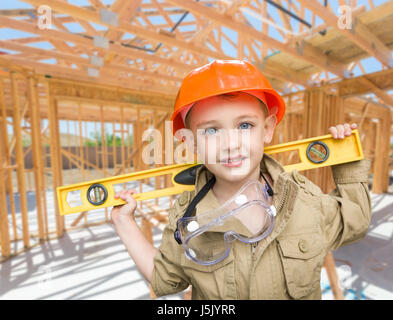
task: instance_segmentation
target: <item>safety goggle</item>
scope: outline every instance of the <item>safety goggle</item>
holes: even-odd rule
[[[193,216],[180,218],[177,222],[177,226],[179,241],[183,246],[187,257],[191,260],[202,265],[210,265],[218,263],[227,257],[230,252],[230,243],[236,239],[244,243],[254,243],[263,239],[269,235],[273,228],[276,211],[275,207],[269,204],[269,194],[268,196],[266,185],[256,180],[248,180],[235,195],[219,207]]]

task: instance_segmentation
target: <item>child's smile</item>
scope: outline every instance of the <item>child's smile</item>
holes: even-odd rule
[[[229,168],[240,167],[244,162],[244,161],[248,158],[240,155],[238,156],[237,156],[225,159],[220,160],[220,163],[224,166]]]

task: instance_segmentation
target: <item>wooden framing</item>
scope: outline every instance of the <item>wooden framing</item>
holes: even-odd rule
[[[236,0],[203,0],[199,1],[169,0],[165,2],[116,0],[109,7],[98,0],[89,0],[91,6],[76,6],[65,0],[51,0],[52,22],[57,29],[39,29],[37,7],[47,2],[40,0],[22,0],[34,9],[0,10],[0,26],[31,34],[22,37],[0,41],[0,183],[0,241],[2,257],[9,257],[21,250],[10,245],[15,242],[27,248],[51,236],[61,237],[65,231],[111,221],[106,208],[101,221],[91,221],[88,215],[82,213],[69,221],[59,215],[56,205],[54,213],[48,208],[46,191],[68,182],[75,183],[98,176],[102,177],[149,168],[141,159],[143,148],[149,143],[142,141],[143,132],[152,124],[165,138],[162,148],[171,136],[167,129],[179,85],[189,71],[214,59],[247,59],[261,70],[275,89],[283,95],[287,104],[285,117],[277,128],[271,145],[324,134],[331,125],[346,122],[358,122],[365,155],[372,160],[372,193],[388,192],[389,175],[393,169],[393,149],[389,142],[392,135],[393,116],[392,29],[393,1],[376,6],[369,0],[369,10],[353,1],[348,4],[353,14],[353,30],[337,28],[338,15],[329,5],[325,7],[319,1],[297,0],[274,0],[278,4],[309,23],[295,23],[287,13],[264,1]],[[151,242],[153,228],[166,223],[167,216],[156,199],[153,204],[146,201],[137,206],[142,229]],[[329,168],[304,173],[327,193],[335,187]],[[26,194],[28,190],[36,191],[36,230],[30,224]],[[362,59],[375,58],[380,69],[368,74]],[[169,176],[144,182],[158,188],[171,184]],[[116,24],[101,18],[100,9],[109,11],[118,19]],[[297,154],[277,156],[282,164],[296,162]],[[336,282],[334,272],[329,274],[337,299],[342,298]],[[69,23],[77,24],[85,31],[75,32],[67,27]],[[328,255],[325,265],[331,271],[335,261]],[[184,15],[184,21],[176,20],[173,15]],[[172,150],[162,158],[170,161]],[[48,224],[53,213],[55,226]],[[19,200],[21,212],[15,212]],[[268,10],[276,10],[278,15],[272,15]],[[151,17],[162,17],[158,23]],[[99,45],[96,39],[107,40]],[[92,70],[98,72],[98,77],[91,74]],[[173,203],[174,197],[170,197],[169,206]],[[316,24],[318,16],[323,22]],[[98,31],[97,24],[105,29]],[[229,53],[229,45],[235,49]]]
[[[387,66],[393,67],[393,62],[390,51],[391,51],[382,41],[369,30],[359,18],[355,17],[353,25],[351,29],[339,28],[338,19],[333,12],[324,7],[323,5],[316,1],[297,0],[303,5],[319,16],[323,17],[327,24],[340,32],[347,38],[365,51],[371,56],[375,57],[382,63]]]
[[[29,248],[30,240],[28,218],[28,211],[26,194],[25,175],[24,157],[23,153],[22,138],[22,122],[23,116],[21,113],[17,80],[17,77],[15,73],[11,72],[10,79],[14,110],[13,111],[13,128],[15,140],[15,155],[16,159],[18,188],[20,199],[20,203],[22,218],[22,230],[24,246]]]
[[[58,121],[57,112],[58,114],[57,104],[53,96],[52,88],[50,83],[45,83],[46,88],[48,93],[48,115],[50,135],[51,164],[52,171],[53,185],[53,190],[62,185],[61,162],[60,151],[60,146]],[[58,206],[55,204],[56,229],[58,237],[62,236],[64,231],[64,217],[59,214]],[[54,198],[57,204],[57,197],[55,193]]]
[[[29,77],[28,82],[29,90],[28,94],[29,102],[29,109],[31,121],[30,120],[32,135],[32,145],[34,168],[34,176],[36,195],[37,220],[39,239],[43,241],[46,237],[48,232],[47,219],[44,219],[44,215],[46,215],[44,201],[45,203],[45,198],[43,195],[44,188],[43,179],[43,171],[44,169],[42,159],[42,150],[40,128],[40,120],[37,100],[37,85],[33,77]]]
[[[6,257],[10,255],[11,251],[10,242],[10,234],[8,216],[7,199],[6,194],[7,196],[6,184],[3,183],[6,179],[9,174],[6,169],[5,163],[6,163],[3,155],[5,154],[3,146],[6,144],[1,144],[0,151],[0,236],[1,254]],[[4,123],[2,121],[0,124],[1,129],[0,134],[0,140],[4,141],[3,127]]]
[[[49,129],[49,136],[42,140],[50,142],[52,183],[53,188],[62,183],[63,169],[61,157],[65,157],[78,167],[81,173],[91,170],[103,170],[104,175],[111,174],[108,167],[107,132],[106,126],[112,129],[112,133],[121,132],[121,149],[125,149],[124,125],[126,108],[134,109],[136,115],[135,119],[127,118],[127,122],[133,126],[134,140],[129,158],[121,150],[121,167],[112,174],[118,174],[129,167],[129,159],[133,160],[132,170],[140,170],[147,167],[141,163],[141,155],[143,144],[138,145],[137,141],[141,141],[142,131],[151,123],[165,135],[164,121],[171,115],[166,107],[153,109],[148,112],[149,106],[135,106],[122,102],[108,100],[106,107],[101,100],[77,98],[70,96],[55,96],[56,80],[44,80],[39,77],[30,76],[26,78],[20,77],[24,81],[28,90],[27,98],[21,100],[29,102],[29,113],[31,125],[36,127],[32,129],[32,143],[36,146],[39,140],[36,136],[46,132],[46,128],[37,130],[37,117],[41,114],[37,106],[39,100],[46,101]],[[282,123],[278,126],[273,143],[280,143],[321,134],[320,130],[332,124],[347,121],[352,117],[355,121],[360,120],[363,129],[368,131],[370,120],[379,117],[381,125],[376,125],[376,132],[368,137],[362,136],[365,142],[376,136],[386,134],[386,128],[392,124],[384,119],[391,119],[390,110],[374,102],[361,100],[357,98],[337,95],[338,90],[328,88],[317,88],[284,96],[287,104],[286,116]],[[79,128],[79,149],[85,144],[81,134],[82,130],[90,119],[82,119],[82,109],[89,108],[95,104],[100,119],[101,143],[101,164],[94,164],[84,156],[78,156],[62,146],[59,125],[60,119],[59,106],[66,100],[72,101],[77,106],[74,118],[79,122],[74,122]],[[63,218],[56,213],[56,231],[49,230],[42,216],[39,212],[37,218],[40,227],[37,235],[38,239],[47,238],[50,233],[55,232],[57,236],[61,236],[64,231],[76,227],[80,221],[84,218],[84,226],[93,225],[98,222],[89,222],[86,215],[80,215],[67,227]],[[36,164],[35,173],[35,182],[36,186],[45,182],[36,175],[43,175],[45,168],[39,166],[37,148],[33,147],[33,151]],[[106,121],[107,110],[116,108],[120,125],[120,130],[116,129],[112,121]],[[375,173],[379,167],[387,168],[386,160],[378,153],[373,154]],[[154,224],[142,217],[142,228],[150,240]],[[326,192],[333,186],[321,178],[322,174],[315,174],[320,180],[316,181]],[[4,257],[10,254],[7,248],[8,241],[3,231],[1,242]],[[378,182],[378,177],[382,178],[386,188],[386,171],[379,170],[374,179]],[[385,152],[389,151],[387,146],[381,144],[385,141],[383,138],[375,143]],[[11,78],[14,89],[9,92],[15,97],[16,77],[15,73]],[[366,143],[366,156],[370,155],[370,147],[375,146],[374,142]],[[168,184],[168,180],[155,179],[156,187],[160,187],[161,183]],[[143,211],[152,207],[141,204],[139,209]],[[45,98],[37,97],[39,91],[45,94]],[[107,211],[103,221],[109,220]],[[0,190],[0,197],[4,195],[4,190]],[[295,156],[291,155],[288,160],[294,160]],[[13,117],[16,124],[21,121]],[[8,114],[12,116],[11,110],[7,109]],[[93,88],[93,90],[101,91],[101,88]],[[324,177],[328,177],[328,173],[324,173]],[[84,155],[85,149],[79,154]],[[326,112],[332,116],[326,117]],[[285,124],[291,121],[291,126]],[[15,144],[15,151],[19,145]],[[19,114],[25,114],[19,110]],[[334,274],[330,276],[334,279]],[[63,94],[64,90],[59,92]]]
[[[345,123],[343,103],[343,98],[328,94],[320,88],[307,90],[304,97],[303,126],[303,133],[304,137],[309,137],[322,135],[326,132],[326,128],[328,128],[339,123]],[[320,168],[303,173],[309,178],[319,186],[320,186],[323,192],[328,193],[335,185],[330,173],[331,169],[329,168]]]
[[[13,188],[12,179],[11,175],[13,167],[11,164],[11,159],[9,150],[8,143],[2,143],[3,148],[0,150],[4,156],[5,166],[2,162],[3,177],[6,181],[5,183],[6,191],[9,195],[9,200],[11,212],[12,225],[13,235],[14,239],[18,237],[16,225],[15,208],[15,202]],[[3,107],[1,113],[2,117],[1,126],[1,141],[9,141],[8,135],[7,124],[7,117],[5,108]],[[2,106],[5,105],[3,85],[3,79],[0,82],[0,102]],[[6,216],[3,221],[8,221],[8,216]],[[3,235],[2,235],[6,237],[10,236]],[[3,170],[7,169],[7,171]]]
[[[153,84],[165,84],[167,88],[171,85],[176,88],[186,73],[192,69],[192,65],[206,63],[208,58],[232,58],[225,53],[222,38],[231,41],[242,50],[237,53],[244,56],[257,65],[261,65],[268,78],[279,88],[284,88],[283,83],[299,84],[305,87],[325,80],[321,76],[329,72],[342,79],[350,76],[348,59],[342,59],[336,47],[345,53],[350,51],[350,43],[355,44],[358,49],[351,59],[360,66],[358,57],[373,56],[385,66],[391,66],[392,62],[389,45],[391,42],[388,16],[393,10],[391,3],[374,6],[368,12],[364,7],[356,7],[356,1],[352,1],[349,6],[353,15],[354,24],[351,30],[337,28],[337,14],[329,7],[303,0],[297,0],[297,5],[287,4],[301,19],[305,19],[305,9],[310,10],[313,24],[318,16],[324,20],[323,24],[313,26],[309,32],[305,32],[302,23],[297,35],[289,22],[289,16],[282,11],[275,8],[279,13],[278,20],[265,14],[261,16],[262,31],[257,30],[250,22],[251,17],[244,12],[255,12],[254,17],[272,7],[264,2],[252,2],[248,0],[232,1],[212,1],[208,7],[202,2],[171,0],[163,4],[156,1],[152,3],[117,1],[105,9],[117,14],[117,24],[113,24],[101,19],[98,7],[79,7],[62,0],[52,0],[50,6],[53,12],[65,14],[63,17],[52,16],[52,20],[58,29],[39,29],[30,15],[39,16],[36,10],[1,11],[0,25],[39,35],[35,38],[0,41],[0,47],[20,52],[20,54],[9,54],[3,57],[21,65],[29,66],[36,70],[45,71],[54,76],[59,75],[71,77],[79,72],[81,80],[84,73],[86,80],[100,82],[86,74],[88,68],[100,68],[100,75],[109,78],[113,77],[112,83],[127,83],[130,87],[140,88],[143,82],[152,90],[161,90]],[[164,28],[174,28],[173,19],[170,15],[178,12],[193,16],[193,21],[183,22],[184,26],[195,26],[195,32],[178,30],[182,25],[171,33]],[[54,44],[57,50],[46,50],[24,44],[45,41]],[[78,34],[69,32],[64,23],[75,22],[86,30]],[[89,58],[94,55],[103,59],[104,66],[94,66],[88,58],[79,56],[83,50]],[[111,41],[107,47],[96,47],[94,41],[94,36],[106,37]],[[280,32],[285,41],[279,41],[266,33],[268,26]],[[142,46],[155,47],[159,42],[166,48],[153,54],[144,53],[155,50],[136,45],[136,38]],[[56,58],[59,66],[47,66],[39,61],[46,57]],[[167,24],[152,23],[146,16],[161,15]],[[133,73],[137,81],[117,80],[127,72]],[[221,30],[223,25],[237,34],[238,41]],[[90,26],[88,21],[105,26],[106,31],[101,32]],[[41,0],[24,0],[36,7],[45,3]],[[325,28],[329,32],[323,37],[313,36]],[[132,40],[122,39],[123,35],[132,35]],[[283,0],[276,3],[284,7],[287,0]],[[204,44],[220,44],[213,49]],[[268,55],[268,49],[276,51],[274,55]],[[261,49],[264,55],[260,56],[255,48]],[[25,20],[12,18],[27,16]],[[328,51],[325,43],[329,43]]]

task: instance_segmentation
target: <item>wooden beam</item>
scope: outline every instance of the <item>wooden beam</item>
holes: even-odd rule
[[[2,122],[2,139],[0,141],[4,141],[3,146],[3,150],[0,150],[3,154],[6,162],[6,166],[11,169],[11,157],[9,148],[8,144],[9,138],[8,140],[7,119],[7,115],[5,102],[4,97],[4,79],[0,79],[0,106],[2,106],[1,110]],[[18,236],[18,232],[16,227],[15,204],[11,171],[8,171],[6,177],[6,190],[8,190],[9,196],[9,200],[11,212],[12,225],[13,233],[13,237],[15,240]]]
[[[173,111],[173,108],[169,107],[159,106],[144,104],[129,103],[125,102],[110,100],[106,100],[83,98],[79,97],[67,96],[63,96],[59,95],[54,98],[60,102],[64,102],[68,101],[75,102],[98,105],[101,104],[105,105],[122,106],[127,108],[138,109],[145,109],[161,111]]]
[[[377,125],[375,151],[376,149],[375,156],[373,166],[373,177],[372,192],[378,194],[388,192],[389,182],[389,156],[391,136],[392,116],[392,112],[388,110],[385,110],[385,116],[378,120]]]
[[[370,99],[351,97],[349,98],[345,98],[344,103],[344,110],[346,114],[352,113],[357,114],[360,116],[363,114],[364,108],[365,103],[368,102],[367,113],[367,118],[381,118],[386,116],[385,110],[391,111],[389,107],[375,102]]]
[[[331,251],[329,251],[326,256],[324,262],[324,266],[330,283],[335,300],[345,300],[340,284],[333,255]]]
[[[366,102],[364,107],[363,110],[360,121],[359,120],[359,124],[358,126],[360,132],[362,128],[368,112],[370,104],[369,102]]]
[[[13,116],[13,131],[15,139],[15,152],[17,168],[17,172],[18,190],[20,197],[20,205],[22,220],[22,224],[23,242],[25,247],[29,247],[30,243],[29,227],[28,220],[28,211],[26,191],[25,178],[25,169],[24,164],[23,149],[21,127],[21,115],[19,95],[18,89],[17,78],[14,72],[11,72],[11,87],[13,102],[14,109]]]
[[[115,0],[113,4],[111,5],[110,10],[118,14],[118,18],[120,21],[127,20],[131,20],[136,14],[142,2],[142,0],[127,1],[119,0]],[[104,36],[110,40],[119,41],[124,33],[110,29],[110,30],[106,31]]]
[[[284,26],[287,30],[293,31],[292,26],[290,23],[290,21],[289,16],[282,11],[277,8],[276,9],[277,11],[280,16],[282,22]],[[277,3],[282,6],[281,0],[277,0]]]
[[[36,24],[34,24],[2,16],[0,16],[0,26],[2,26],[38,35],[43,39],[60,39],[71,42],[88,50],[97,50],[92,37],[81,36],[53,29],[40,30]],[[192,67],[173,59],[167,59],[154,55],[143,53],[141,50],[133,49],[117,43],[110,43],[107,51],[120,55],[128,59],[142,59],[144,60],[167,65],[177,69],[181,72],[189,72],[192,68]],[[105,50],[105,49],[99,48]]]
[[[108,164],[107,146],[106,141],[106,133],[104,121],[104,108],[103,104],[100,104],[100,114],[101,134],[101,154],[102,162],[103,176],[106,177],[108,173],[107,174]],[[109,222],[109,217],[107,208],[105,208],[105,220]]]
[[[366,77],[362,77],[358,79],[361,83],[369,87],[372,92],[377,96],[386,104],[392,107],[393,109],[393,98],[379,88]]]
[[[306,88],[310,86],[309,80],[308,76],[299,72],[295,72],[275,62],[271,61],[266,61],[257,64],[258,69],[262,71],[264,75],[279,79],[279,80],[286,81],[294,83],[299,84]]]
[[[95,7],[93,8],[100,9],[106,9],[106,6],[103,4],[102,3],[100,0],[87,0]]]
[[[76,96],[81,98],[96,99],[107,101],[129,102],[133,103],[160,106],[173,108],[173,104],[176,96],[174,96],[169,93],[164,94],[155,92],[148,90],[136,90],[132,88],[127,88],[119,87],[110,83],[105,85],[89,82],[82,81],[78,79],[78,81],[61,78],[53,78],[49,80],[52,84],[56,92],[56,96]]]
[[[365,75],[343,80],[339,82],[333,84],[329,84],[325,86],[326,88],[331,87],[338,87],[338,94],[344,97],[347,97],[363,95],[372,92],[372,87],[368,85],[368,82],[371,82],[377,87],[381,90],[388,90],[393,89],[393,69],[387,69]],[[361,78],[365,78],[369,81],[362,81]]]
[[[75,155],[77,154],[72,153],[61,147],[60,148],[60,152],[70,159],[75,161],[75,163],[80,163],[80,166],[79,166],[82,172],[82,176],[84,173],[84,166],[90,167],[98,171],[102,170],[96,165],[90,162],[84,158],[83,153],[83,143],[81,140],[80,145],[80,151],[81,156]],[[82,135],[79,134],[79,138],[82,139]],[[83,181],[85,180],[84,177],[82,177]]]
[[[173,46],[186,50],[218,59],[228,59],[233,58],[221,53],[216,52],[204,47],[200,47],[188,42],[179,40],[168,35],[153,31],[147,30],[147,29],[135,26],[123,21],[118,21],[118,27],[105,22],[101,21],[100,14],[68,3],[64,3],[58,0],[51,0],[51,5],[52,10],[72,16],[87,21],[93,22],[104,26],[110,29],[121,32],[134,34],[150,40],[165,43],[166,45]],[[41,5],[45,4],[45,0],[21,0],[33,5]]]
[[[98,68],[97,66],[91,64],[89,59],[85,58],[75,55],[67,53],[62,53],[57,51],[41,49],[29,46],[22,45],[11,41],[4,41],[0,40],[0,47],[3,48],[31,54],[35,54],[41,58],[48,57],[65,60],[71,63],[82,65],[92,68]],[[145,71],[131,67],[126,65],[114,64],[110,64],[99,68],[101,70],[111,70],[117,72],[129,72],[135,75],[150,78],[155,80],[160,79],[170,81],[181,82],[182,78],[158,73],[154,72]]]
[[[167,0],[171,3],[187,10],[195,14],[227,27],[249,38],[254,38],[270,46],[285,52],[296,58],[319,67],[323,70],[326,70],[341,77],[345,77],[345,72],[346,66],[341,63],[330,58],[319,49],[310,45],[306,46],[304,41],[299,50],[266,35],[252,27],[250,27],[243,23],[238,22],[228,15],[223,15],[212,9],[202,4],[197,3],[193,1],[175,0]]]
[[[58,237],[62,236],[64,232],[64,216],[60,216],[57,199],[56,188],[62,185],[62,181],[61,177],[62,173],[61,168],[61,161],[60,146],[59,133],[57,111],[57,105],[52,92],[50,83],[45,83],[45,87],[47,88],[48,112],[48,116],[50,133],[50,148],[51,160],[52,182],[53,180],[52,186],[54,193],[54,205],[55,209],[56,229],[56,233]]]
[[[165,93],[167,94],[171,92],[175,95],[178,90],[172,87],[172,92],[170,87],[165,88],[161,85],[148,84],[144,83],[147,87],[143,87],[143,81],[132,81],[128,79],[120,79],[113,76],[104,71],[101,71],[99,77],[91,77],[84,73],[71,68],[55,65],[47,64],[10,56],[6,56],[2,55],[0,60],[8,60],[8,61],[19,65],[46,76],[59,76],[64,78],[73,79],[78,78],[78,79],[90,82],[104,84],[112,83],[125,88],[133,87],[135,90],[154,91],[158,93]]]
[[[44,199],[43,194],[45,191],[43,185],[43,179],[44,169],[42,159],[42,151],[40,127],[40,123],[39,106],[37,103],[37,97],[36,93],[37,85],[33,77],[28,77],[28,94],[29,104],[30,120],[32,143],[34,179],[35,185],[36,200],[37,214],[38,236],[40,240],[45,240],[45,229],[44,210],[43,201]]]
[[[0,121],[0,140],[2,142],[0,146],[0,240],[1,254],[3,257],[7,257],[11,254],[10,237],[9,225],[8,216],[7,199],[6,194],[7,188],[4,182],[10,175],[6,168],[6,159],[4,159],[5,152],[5,148],[2,148],[9,142],[5,140],[3,133],[4,132],[3,128],[5,121]],[[5,106],[2,104],[0,105],[4,111]],[[10,199],[14,196],[10,193]],[[0,90],[3,89],[1,84]],[[4,92],[0,92],[1,96]],[[3,111],[1,115],[5,115]]]

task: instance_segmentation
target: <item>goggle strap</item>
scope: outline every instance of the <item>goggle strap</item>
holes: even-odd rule
[[[203,187],[196,195],[187,208],[185,213],[182,218],[179,219],[176,224],[176,229],[174,233],[174,237],[176,241],[178,244],[182,244],[182,242],[180,232],[178,226],[180,220],[186,217],[190,217],[193,213],[195,209],[196,206],[208,192],[214,185],[216,181],[216,179],[214,175]]]
[[[187,217],[191,217],[194,211],[196,206],[204,197],[208,192],[214,185],[216,181],[216,179],[214,175],[202,188],[196,195],[191,202],[187,208],[185,213],[182,218],[179,219],[176,224],[176,229],[174,233],[174,237],[178,244],[182,243],[179,229],[178,228],[178,224],[181,219]],[[261,169],[260,169],[260,173],[262,176],[267,185],[267,191],[269,195],[269,196],[273,196],[274,192],[270,185],[264,176]]]
[[[186,211],[183,217],[188,217],[192,216],[193,213],[197,204],[201,201],[208,192],[214,185],[216,181],[216,179],[214,175],[203,187],[196,195],[191,202]]]
[[[270,197],[271,195],[271,198],[274,194],[273,190],[268,182],[264,176],[262,172],[262,170],[260,170],[260,173],[267,185],[267,191]]]

